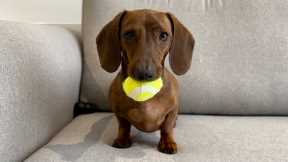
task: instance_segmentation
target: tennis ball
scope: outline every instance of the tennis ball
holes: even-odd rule
[[[151,98],[157,94],[159,92],[163,85],[163,81],[161,77],[155,80],[151,81],[139,81],[134,79],[130,77],[127,77],[122,84],[122,87],[126,95],[134,100],[139,102],[141,101],[145,101]]]

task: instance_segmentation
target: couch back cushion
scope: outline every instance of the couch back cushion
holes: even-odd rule
[[[171,12],[179,18],[181,22],[187,26],[192,32],[195,38],[196,42],[192,63],[192,67],[186,75],[177,77],[180,85],[181,97],[181,113],[227,114],[275,114],[288,114],[288,19],[288,0],[243,0],[239,1],[231,0],[183,0],[179,1],[173,0],[99,0],[95,1],[89,0],[84,0],[83,23],[84,59],[84,71],[81,98],[82,102],[88,102],[92,103],[102,110],[108,110],[108,103],[107,99],[108,89],[111,82],[116,73],[110,74],[101,69],[96,48],[95,39],[101,28],[119,12],[125,10],[147,8]]]

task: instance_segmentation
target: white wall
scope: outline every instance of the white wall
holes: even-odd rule
[[[82,0],[0,0],[0,20],[8,20],[26,22],[37,23],[60,24],[81,24],[82,4]]]

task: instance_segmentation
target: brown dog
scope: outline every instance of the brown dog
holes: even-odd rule
[[[175,126],[179,108],[178,93],[178,86],[177,81],[174,77],[164,66],[165,58],[169,52],[170,65],[174,73],[181,75],[185,73],[191,65],[192,53],[194,45],[194,40],[190,32],[178,21],[176,17],[169,13],[159,12],[151,10],[136,10],[132,11],[125,11],[120,13],[104,27],[97,37],[97,47],[101,65],[106,71],[111,72],[116,71],[121,62],[121,70],[114,80],[110,88],[109,96],[109,100],[112,109],[115,113],[119,123],[118,137],[114,141],[113,146],[119,148],[126,148],[131,146],[130,132],[131,124],[140,130],[147,132],[161,130],[161,138],[158,147],[159,151],[170,154],[177,153],[177,146],[173,136],[173,129]],[[126,96],[122,89],[122,83],[128,75],[138,80],[153,80],[162,77],[164,84],[161,90],[153,98],[143,102],[137,102]]]

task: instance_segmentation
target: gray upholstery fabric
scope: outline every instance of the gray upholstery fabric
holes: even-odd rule
[[[55,26],[59,26],[64,28],[68,30],[74,34],[72,35],[74,35],[80,40],[78,41],[82,41],[82,38],[81,31],[82,33],[81,28],[81,24],[52,24]]]
[[[109,74],[100,68],[95,43],[95,38],[101,28],[119,12],[125,9],[148,8],[170,11],[176,15],[193,33],[196,40],[196,44],[191,69],[185,76],[178,77],[181,88],[181,112],[190,113],[235,114],[288,114],[288,84],[287,80],[288,72],[288,0],[238,0],[183,0],[179,1],[173,0],[99,0],[95,1],[91,0],[84,0],[83,30],[84,52],[85,57],[84,74],[81,97],[81,101],[96,103],[101,109],[107,109],[107,94],[109,85],[115,74]]]
[[[81,56],[79,43],[74,35],[62,28],[50,26],[25,24],[12,22],[0,21],[0,144],[0,162],[8,162],[21,161],[31,153],[44,144],[57,132],[72,120],[73,105],[78,99],[81,71]]]
[[[41,161],[50,162],[137,162],[232,162],[284,162],[288,161],[288,118],[284,117],[237,117],[180,115],[178,119],[175,134],[178,143],[179,151],[176,155],[168,155],[158,152],[156,148],[159,138],[159,132],[153,133],[143,133],[133,129],[133,146],[127,149],[117,149],[110,146],[116,135],[117,129],[116,119],[112,114],[106,113],[98,113],[94,114],[80,116],[75,119],[45,146],[39,150],[26,160],[26,162],[37,162]]]

